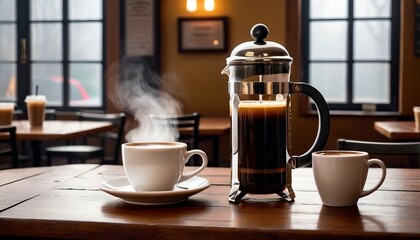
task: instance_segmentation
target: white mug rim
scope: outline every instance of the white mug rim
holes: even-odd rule
[[[320,150],[322,151],[317,151],[312,153],[312,156],[316,156],[328,158],[347,157],[358,157],[367,156],[369,155],[367,152],[354,150]],[[344,153],[342,154],[327,154],[329,153]],[[321,154],[323,153],[328,153],[326,154]]]
[[[123,143],[122,146],[124,148],[132,148],[148,150],[153,150],[172,149],[187,148],[187,144],[182,142],[172,141],[136,141],[138,142],[133,142]],[[159,147],[151,148],[146,146],[149,145],[159,145],[163,147]]]

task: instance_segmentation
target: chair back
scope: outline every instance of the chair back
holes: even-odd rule
[[[420,142],[378,142],[364,141],[344,139],[337,139],[337,149],[342,150],[354,150],[365,151],[371,154],[392,155],[413,155],[417,156],[418,161],[411,165],[408,167],[419,168],[420,166]]]
[[[8,135],[8,137],[4,139],[2,137],[0,141],[1,143],[9,144],[9,147],[4,149],[0,149],[0,156],[5,156],[9,155],[11,157],[12,161],[12,167],[16,168],[19,167],[18,155],[17,146],[16,130],[16,126],[0,126],[0,134],[3,135]]]
[[[15,109],[13,113],[13,119],[16,120],[21,120],[28,119],[27,111],[25,108],[25,111],[19,109]],[[56,110],[54,109],[45,109],[45,120],[55,120],[56,118]]]
[[[120,151],[121,146],[124,133],[124,129],[126,117],[125,113],[99,113],[81,112],[77,113],[79,120],[90,121],[95,121],[110,122],[114,125],[114,129],[115,130],[97,134],[93,137],[97,137],[100,139],[100,143],[103,149],[107,149],[107,144],[108,140],[113,141],[114,145],[114,149],[111,158],[104,157],[103,162],[112,162],[112,164],[117,164],[118,162]]]
[[[156,116],[154,115],[150,117],[153,119],[162,122],[162,124],[167,123],[165,124],[170,124],[178,128],[179,132],[179,136],[178,141],[186,143],[188,145],[188,149],[197,149],[199,141],[199,127],[200,115],[198,112],[194,112],[194,113],[178,115],[179,116]]]
[[[54,109],[45,109],[45,120],[55,120],[56,118],[56,110]]]
[[[15,109],[13,113],[13,120],[21,120],[25,119],[26,113],[23,113],[25,112],[19,109]]]

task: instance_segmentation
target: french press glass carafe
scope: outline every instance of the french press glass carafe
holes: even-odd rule
[[[282,198],[294,199],[291,186],[288,182],[291,178],[291,168],[306,166],[311,163],[311,152],[323,149],[329,135],[329,112],[328,107],[322,95],[313,87],[303,82],[290,82],[290,74],[292,59],[286,49],[281,44],[264,40],[268,34],[268,28],[262,24],[257,24],[251,30],[251,35],[255,41],[245,42],[235,47],[227,61],[227,65],[221,73],[229,75],[228,90],[230,97],[230,103],[232,156],[231,189],[229,196],[229,202],[239,202],[247,193],[258,194],[279,194]],[[312,146],[304,155],[290,157],[287,151],[288,134],[293,134],[288,132],[290,101],[290,96],[293,92],[309,96],[317,107],[319,119],[318,133]],[[287,186],[289,193],[285,192]]]

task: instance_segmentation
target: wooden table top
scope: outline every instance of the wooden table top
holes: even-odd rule
[[[374,123],[374,127],[376,131],[377,131],[388,138],[392,140],[420,140],[420,130],[415,129],[415,122],[413,121],[379,121]]]
[[[212,185],[204,191],[192,196],[185,202],[173,205],[148,207],[126,204],[122,200],[97,189],[102,181],[125,175],[122,166],[98,165],[87,164],[7,170],[0,171],[0,237],[21,237],[93,239],[324,239],[420,239],[420,169],[388,169],[387,178],[379,190],[359,200],[358,206],[352,207],[336,208],[323,206],[316,190],[311,168],[293,169],[293,183],[296,194],[295,202],[283,202],[275,195],[247,195],[245,200],[238,204],[228,203],[230,168],[207,168],[200,175],[208,179]],[[380,169],[370,169],[367,185],[375,183],[380,175]]]
[[[41,141],[50,140],[67,140],[76,138],[92,134],[109,130],[113,127],[112,123],[105,122],[89,121],[76,121],[58,120],[44,121],[43,127],[37,128],[31,128],[27,120],[21,120],[17,121],[13,121],[13,125],[16,126],[16,132],[18,140],[37,140]]]

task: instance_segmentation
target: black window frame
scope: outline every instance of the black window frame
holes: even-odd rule
[[[17,94],[16,103],[18,109],[26,109],[26,104],[24,100],[26,96],[32,94],[31,89],[34,89],[31,85],[31,63],[47,63],[52,62],[57,63],[61,63],[63,68],[63,106],[47,106],[47,108],[51,108],[63,111],[92,110],[106,110],[107,105],[106,96],[106,48],[107,44],[106,35],[106,27],[107,23],[106,10],[106,0],[102,0],[102,20],[92,20],[88,19],[84,20],[69,20],[68,15],[69,11],[68,4],[68,0],[62,0],[63,7],[62,12],[63,20],[43,21],[36,20],[31,22],[30,18],[30,1],[24,0],[16,0],[17,41],[16,44],[17,48],[16,75],[17,83],[16,96]],[[70,88],[69,83],[70,73],[69,69],[71,63],[92,63],[90,62],[99,63],[102,65],[102,79],[102,94],[101,98],[102,104],[99,106],[70,106]],[[102,22],[102,61],[77,61],[69,59],[69,25],[76,22]],[[31,42],[30,23],[34,22],[50,22],[55,23],[59,22],[62,24],[63,38],[62,53],[63,59],[60,61],[33,61],[31,58],[31,53],[30,46]],[[26,38],[27,47],[26,51],[27,59],[26,63],[22,63],[20,58],[22,53],[22,47],[21,40]]]
[[[391,18],[353,18],[354,0],[348,0],[348,17],[336,19],[334,18],[312,19],[309,18],[310,10],[310,0],[302,0],[301,11],[302,17],[301,26],[302,30],[301,34],[302,48],[302,78],[303,82],[309,83],[309,65],[313,62],[319,62],[334,63],[338,62],[342,63],[346,63],[347,68],[346,83],[347,96],[346,103],[327,103],[331,111],[362,111],[366,110],[373,111],[370,107],[374,107],[374,112],[398,112],[399,104],[399,63],[400,41],[400,0],[391,0]],[[386,104],[368,104],[352,103],[353,91],[353,63],[360,62],[364,63],[371,62],[385,62],[390,63],[390,102]],[[353,56],[354,48],[353,30],[354,28],[353,23],[358,20],[383,20],[386,19],[391,21],[391,38],[390,42],[391,48],[390,52],[391,56],[389,61],[379,60],[354,60]],[[323,61],[319,60],[310,60],[309,57],[310,47],[309,26],[311,21],[343,21],[343,19],[347,21],[348,25],[347,52],[347,59],[342,61],[336,60],[327,60]],[[311,109],[315,109],[314,104],[310,103]]]

